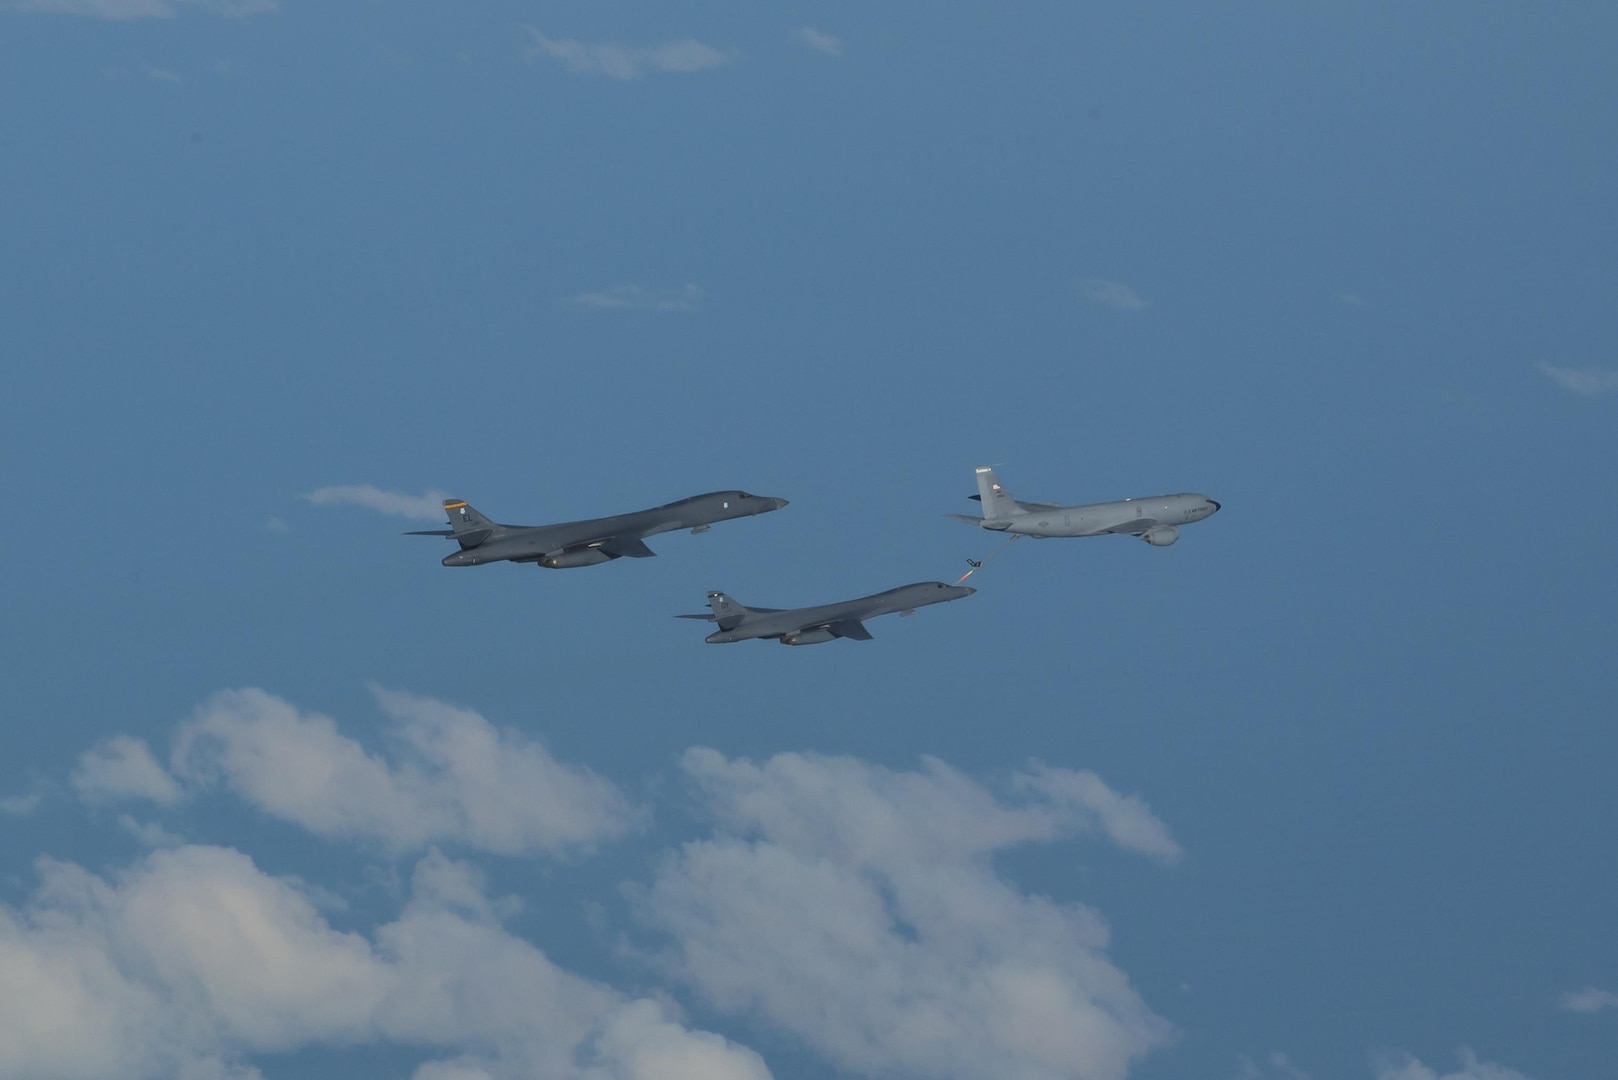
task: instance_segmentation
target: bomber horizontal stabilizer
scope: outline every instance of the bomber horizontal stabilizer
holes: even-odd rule
[[[710,621],[717,621],[717,616],[711,613],[704,613],[702,614],[682,614],[674,616],[676,618],[697,620]]]
[[[984,519],[980,517],[975,517],[967,515],[955,514],[946,514],[945,516],[950,519],[970,524],[977,525],[981,524]]]
[[[404,535],[422,535],[446,537],[451,537],[455,535],[453,529],[440,529],[436,530],[431,530],[409,531],[402,534]]]
[[[617,557],[642,558],[653,557],[657,554],[645,544],[640,538],[610,538],[597,544],[593,545],[605,553]]]

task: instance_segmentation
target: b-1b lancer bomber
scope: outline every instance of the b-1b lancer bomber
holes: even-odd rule
[[[720,629],[705,638],[707,643],[726,643],[752,639],[774,639],[785,645],[797,646],[827,642],[837,638],[871,640],[862,620],[897,611],[909,616],[917,607],[963,598],[975,592],[975,588],[923,581],[858,599],[798,609],[747,608],[717,590],[706,595],[713,613],[675,616],[679,618],[714,621]]]
[[[948,516],[994,531],[1039,538],[1108,535],[1132,535],[1154,546],[1170,546],[1178,540],[1181,526],[1207,518],[1220,509],[1221,504],[1201,494],[1187,493],[1075,506],[1017,501],[1010,496],[991,468],[981,466],[975,470],[980,494],[971,497],[982,502],[982,518],[952,514]]]
[[[450,529],[414,531],[407,535],[433,535],[456,539],[461,549],[441,560],[444,566],[467,566],[499,561],[536,564],[548,568],[567,568],[594,565],[623,557],[646,558],[657,554],[644,543],[645,537],[680,529],[689,529],[694,533],[706,532],[713,523],[778,510],[788,504],[786,499],[757,496],[734,490],[699,495],[654,508],[608,517],[540,526],[503,525],[486,518],[463,500],[451,499],[444,502]]]

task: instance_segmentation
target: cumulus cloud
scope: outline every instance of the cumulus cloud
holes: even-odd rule
[[[640,1078],[761,1080],[769,1075],[756,1053],[677,1023],[654,1000],[636,1000],[556,967],[538,948],[504,930],[476,872],[433,851],[416,866],[410,899],[397,919],[364,933],[334,929],[293,882],[264,874],[242,853],[226,848],[192,846],[151,853],[122,873],[105,879],[71,863],[40,860],[38,891],[20,910],[0,905],[0,1017],[0,1078],[52,1076],[138,1080],[148,1077],[258,1077],[249,1056],[317,1045],[387,1043],[427,1047],[452,1056],[423,1065],[416,1077]]]
[[[561,853],[592,848],[597,842],[625,834],[638,816],[622,793],[609,781],[585,768],[558,763],[539,741],[513,729],[499,729],[471,710],[401,692],[372,688],[389,721],[386,752],[374,753],[340,731],[332,718],[301,711],[287,701],[255,688],[215,694],[175,735],[172,768],[191,786],[221,785],[262,811],[326,837],[375,842],[396,850],[417,849],[431,843],[453,842],[500,854]]]
[[[1137,312],[1149,308],[1148,302],[1129,286],[1118,282],[1087,278],[1079,280],[1076,285],[1080,295],[1089,302],[1123,311]]]
[[[630,80],[647,73],[687,73],[723,66],[731,62],[731,57],[722,51],[690,38],[643,47],[624,46],[613,43],[587,43],[572,39],[552,39],[533,27],[526,27],[532,43],[524,54],[531,58],[547,57],[561,62],[574,72],[603,75],[620,80]]]
[[[795,32],[798,38],[810,48],[829,56],[838,57],[842,56],[844,51],[843,43],[837,38],[810,27],[800,27]]]
[[[1018,845],[1106,827],[1100,804],[1118,819],[1147,812],[1143,804],[1119,812],[1116,801],[1061,770],[1039,770],[1014,780],[1010,802],[934,759],[915,772],[896,772],[850,758],[782,754],[760,765],[696,748],[681,762],[719,828],[714,836],[669,854],[636,904],[646,922],[669,936],[660,962],[723,1010],[752,1012],[793,1033],[841,1068],[858,1073],[908,1073],[944,1078],[995,1076],[1017,1080],[1119,1080],[1134,1059],[1168,1039],[1169,1025],[1151,1012],[1106,955],[1108,928],[1092,909],[1022,893],[995,873],[992,856]],[[1167,830],[1152,834],[1117,828],[1126,846],[1164,858]]]
[[[141,822],[129,814],[121,814],[118,819],[118,825],[144,847],[157,849],[166,848],[176,848],[184,845],[184,838],[165,829],[155,822]]]
[[[1595,1013],[1608,1008],[1618,1009],[1618,993],[1592,987],[1564,994],[1558,1003],[1561,1010],[1579,1013]]]
[[[42,800],[42,795],[36,792],[25,795],[8,796],[0,800],[0,814],[10,817],[26,817],[32,814]]]
[[[32,815],[42,803],[46,793],[47,786],[41,779],[36,779],[31,790],[27,792],[0,797],[0,814],[7,817],[22,818]]]
[[[1456,1071],[1441,1074],[1407,1053],[1380,1056],[1374,1063],[1376,1080],[1529,1080],[1524,1074],[1491,1062],[1480,1061],[1470,1048],[1463,1046],[1457,1051],[1462,1066]]]
[[[1072,820],[1090,824],[1104,832],[1117,846],[1167,862],[1177,861],[1183,851],[1170,835],[1166,826],[1138,796],[1118,794],[1092,771],[1051,768],[1034,762],[1030,772],[1019,775],[1014,779],[1019,787],[1039,793],[1072,815]]]
[[[1563,388],[1583,396],[1595,396],[1607,393],[1618,392],[1618,370],[1591,368],[1576,369],[1559,367],[1541,360],[1537,365],[1540,370]]]
[[[116,21],[125,21],[153,18],[172,19],[183,9],[208,12],[227,17],[241,18],[278,10],[278,0],[0,0],[0,10],[86,16]]]
[[[567,302],[574,305],[601,310],[616,309],[628,309],[670,311],[693,311],[705,294],[698,286],[689,283],[679,289],[654,290],[631,284],[618,286],[595,292],[585,293],[567,298]]]
[[[1267,1077],[1271,1077],[1275,1080],[1310,1080],[1309,1074],[1298,1068],[1290,1059],[1288,1055],[1280,1051],[1272,1051],[1267,1057],[1262,1065],[1249,1056],[1243,1055],[1238,1058],[1239,1071],[1237,1080],[1263,1080]]]
[[[180,800],[182,793],[179,785],[157,761],[144,740],[126,735],[121,735],[102,740],[82,755],[69,781],[80,797],[88,802],[107,802],[128,799],[144,799],[164,805],[172,805]]]
[[[304,499],[317,506],[359,505],[385,514],[416,520],[442,520],[444,516],[443,503],[446,493],[433,489],[418,495],[386,491],[370,485],[327,486],[303,495]]]

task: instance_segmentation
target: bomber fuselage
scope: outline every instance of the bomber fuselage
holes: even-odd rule
[[[741,623],[731,630],[720,630],[705,637],[707,643],[725,643],[761,638],[784,638],[803,633],[807,628],[827,626],[847,620],[856,622],[890,613],[911,611],[922,606],[963,598],[975,592],[973,588],[934,582],[923,582],[900,587],[858,599],[804,608],[775,611],[753,609],[747,612]],[[807,644],[831,639],[828,631],[824,637],[803,636],[793,643]]]
[[[585,565],[614,558],[609,547],[590,548],[599,541],[620,538],[643,538],[680,529],[702,529],[711,524],[780,509],[788,503],[785,499],[757,496],[735,490],[708,493],[687,498],[659,507],[607,517],[540,526],[496,525],[488,538],[476,546],[453,553],[442,560],[444,566],[470,566],[499,561],[532,562],[561,567]]]

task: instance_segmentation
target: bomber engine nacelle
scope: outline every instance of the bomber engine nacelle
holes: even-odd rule
[[[539,565],[549,568],[569,568],[593,565],[609,561],[616,557],[597,548],[580,548],[542,556],[537,560]]]
[[[1179,528],[1172,526],[1161,526],[1144,533],[1141,539],[1153,546],[1169,546],[1175,543],[1180,535]]]
[[[828,629],[822,628],[801,631],[781,636],[780,641],[783,645],[797,646],[828,642],[837,637]]]

